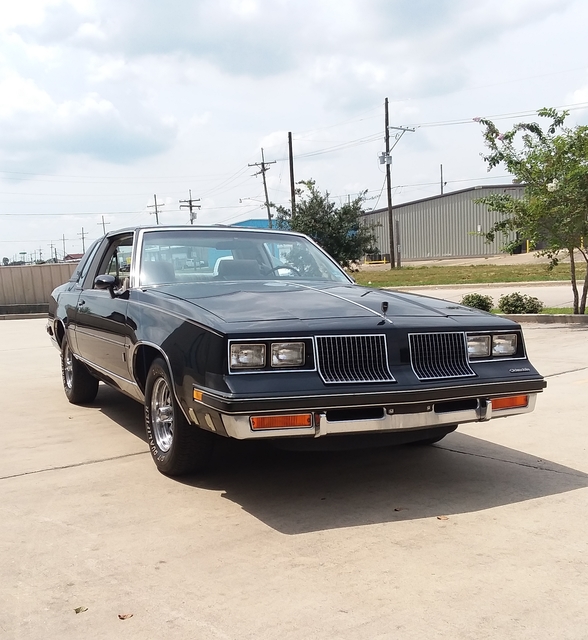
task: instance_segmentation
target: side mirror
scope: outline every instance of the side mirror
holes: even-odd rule
[[[117,284],[117,280],[115,276],[104,274],[97,276],[94,281],[94,287],[99,290],[109,290],[111,297],[115,297],[114,289]]]

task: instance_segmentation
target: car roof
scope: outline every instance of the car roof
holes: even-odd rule
[[[302,233],[293,231],[276,229],[269,229],[249,227],[238,227],[226,225],[143,225],[139,226],[122,228],[110,231],[105,235],[108,237],[125,233],[159,231],[177,231],[188,230],[195,231],[199,230],[228,232],[233,233],[266,233],[307,237]]]

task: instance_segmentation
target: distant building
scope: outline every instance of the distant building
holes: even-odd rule
[[[73,254],[66,254],[63,261],[66,262],[80,261],[84,254],[82,253],[75,253]]]
[[[488,243],[480,233],[489,231],[494,224],[501,219],[500,214],[488,211],[487,207],[475,202],[478,198],[498,193],[507,193],[516,198],[522,197],[525,185],[515,184],[478,186],[393,206],[393,216],[397,233],[395,239],[402,260],[419,260],[455,257],[470,257],[496,255],[502,252],[506,239],[499,235],[492,243]],[[389,259],[390,250],[388,216],[387,207],[364,213],[362,218],[365,223],[376,225],[374,231],[380,253],[372,259]],[[520,250],[527,251],[524,242]],[[514,233],[508,240],[515,240]]]

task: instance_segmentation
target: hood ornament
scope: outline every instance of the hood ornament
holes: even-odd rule
[[[385,301],[381,303],[381,311],[383,316],[386,317],[386,316],[388,309],[389,303],[386,301]]]

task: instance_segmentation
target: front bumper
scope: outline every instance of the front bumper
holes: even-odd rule
[[[261,430],[252,430],[250,417],[254,414],[242,415],[221,415],[223,424],[228,436],[241,440],[250,439],[275,438],[308,436],[317,437],[340,434],[377,433],[407,431],[455,425],[471,422],[486,421],[495,418],[527,413],[533,411],[536,401],[536,394],[529,394],[527,406],[507,409],[493,410],[492,400],[487,398],[477,398],[474,406],[463,409],[451,410],[452,405],[445,403],[433,403],[421,407],[416,411],[396,410],[392,407],[384,409],[382,418],[349,420],[328,419],[328,412],[314,412],[311,427],[272,428]]]

